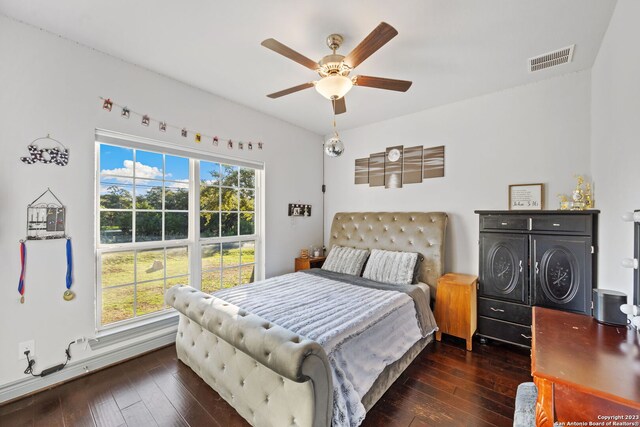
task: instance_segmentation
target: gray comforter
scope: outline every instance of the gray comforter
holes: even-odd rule
[[[254,284],[236,287],[215,292],[214,296],[246,310],[291,331],[317,342],[325,350],[332,369],[333,385],[333,426],[358,426],[366,414],[362,399],[385,368],[403,356],[417,341],[435,331],[436,325],[425,294],[420,288],[413,286],[388,285],[348,275],[319,270],[312,270],[305,273],[299,272],[271,278]]]
[[[407,294],[413,299],[420,328],[424,337],[433,331],[436,324],[434,316],[429,304],[429,299],[423,290],[414,285],[387,284],[370,280],[362,277],[337,273],[320,269],[302,270],[303,274],[304,273],[327,278],[369,288],[383,290],[401,292]]]

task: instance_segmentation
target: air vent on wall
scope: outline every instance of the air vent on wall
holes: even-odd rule
[[[575,45],[570,46],[529,59],[529,71],[533,72],[571,62]]]

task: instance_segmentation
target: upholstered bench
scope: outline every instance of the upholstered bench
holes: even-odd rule
[[[517,389],[515,404],[514,420],[513,427],[535,427],[536,423],[535,418],[537,395],[538,394],[536,385],[532,382],[526,382],[519,385]]]

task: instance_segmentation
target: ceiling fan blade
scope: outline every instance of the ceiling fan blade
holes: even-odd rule
[[[316,71],[320,66],[314,61],[272,38],[270,38],[263,41],[261,45],[294,61],[314,71]]]
[[[398,91],[405,92],[411,87],[412,83],[411,81],[399,80],[359,75],[355,77],[354,85],[361,86],[376,88],[381,89]]]
[[[314,82],[307,82],[309,83],[304,83],[281,91],[266,95],[268,96],[268,97],[273,99],[281,97],[295,92],[309,88],[314,86]]]
[[[342,114],[346,112],[346,107],[345,98],[344,96],[334,101],[332,101],[333,103],[334,112],[337,116],[337,114]]]
[[[343,62],[350,66],[352,69],[356,67],[398,34],[397,30],[385,22],[381,22],[364,40],[345,57]]]

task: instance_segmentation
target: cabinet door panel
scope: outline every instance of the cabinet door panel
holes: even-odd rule
[[[587,237],[547,236],[541,236],[533,235],[532,240],[532,260],[534,264],[531,273],[531,279],[534,305],[590,314],[591,286],[592,281],[591,238]]]
[[[480,295],[524,303],[528,303],[527,283],[528,237],[525,235],[481,233],[480,240]]]

